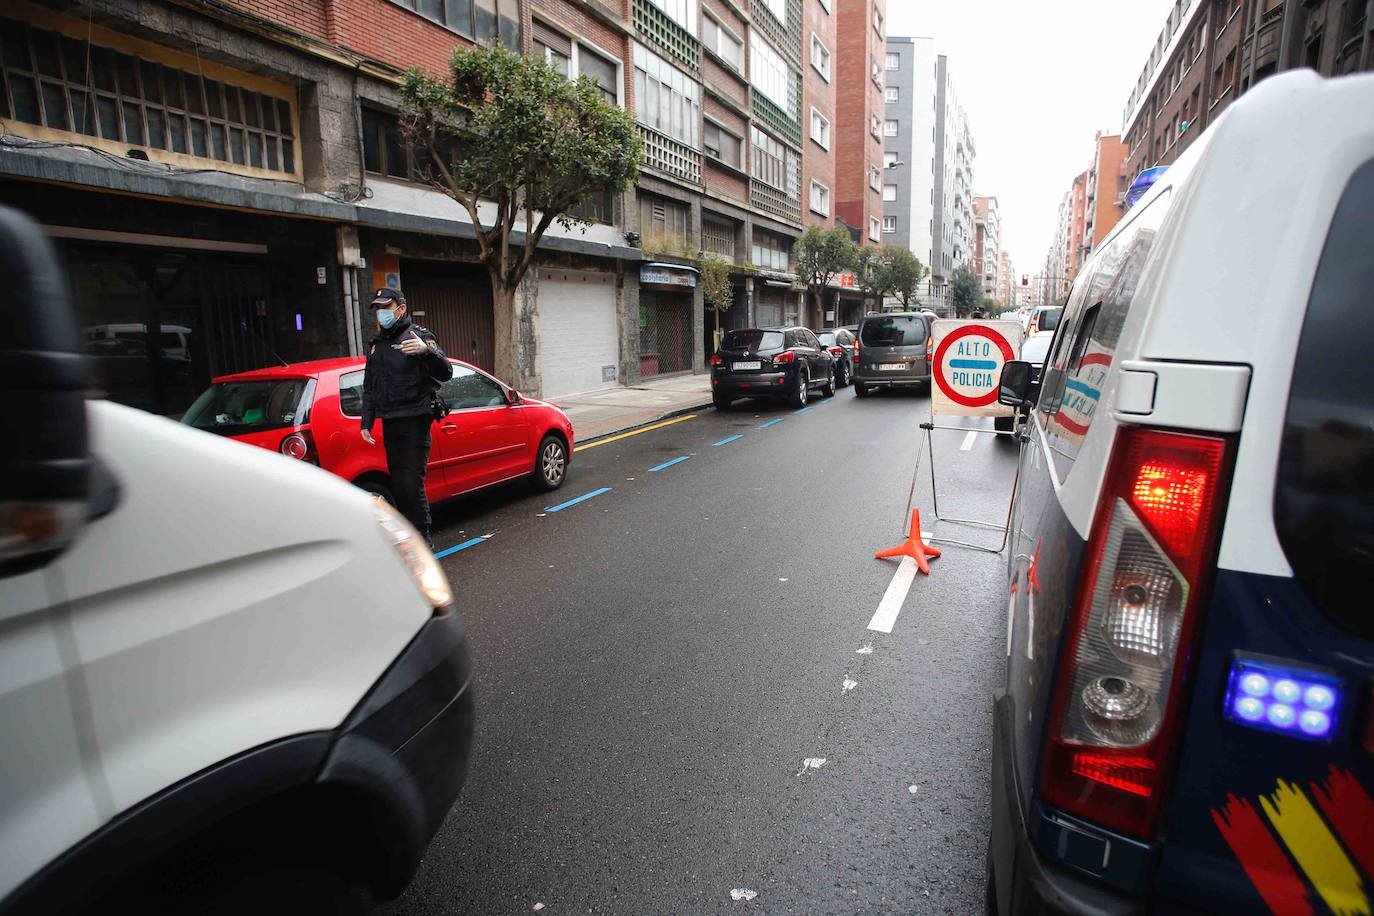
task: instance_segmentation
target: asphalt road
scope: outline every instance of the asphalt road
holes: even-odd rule
[[[456,588],[477,667],[478,726],[469,780],[405,897],[385,909],[391,913],[572,913],[713,913],[981,912],[988,820],[992,688],[1000,676],[1005,636],[1005,557],[952,547],[913,583],[890,634],[867,629],[899,565],[872,554],[901,540],[917,454],[921,454],[915,499],[935,533],[996,543],[995,533],[934,522],[921,422],[929,414],[926,396],[880,394],[861,402],[847,389],[803,412],[746,402],[578,452],[563,490],[540,497],[522,483],[435,508],[435,541],[441,548],[491,536],[442,560]],[[945,515],[1004,517],[1015,465],[1013,446],[988,435],[938,432],[935,451]],[[610,490],[555,513],[545,509],[602,488]]]

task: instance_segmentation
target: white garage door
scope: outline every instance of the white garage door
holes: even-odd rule
[[[541,272],[539,290],[540,348],[544,398],[616,386],[619,360],[618,329],[614,275],[605,273],[547,270]]]

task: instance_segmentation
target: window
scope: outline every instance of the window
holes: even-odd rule
[[[881,184],[880,172],[877,166],[872,166],[870,169],[870,173],[869,180],[870,186],[873,191],[879,191]]]
[[[572,75],[571,63],[572,51],[572,42],[568,37],[552,29],[538,20],[532,20],[532,48],[535,57],[549,63],[555,70],[566,78]]]
[[[790,266],[790,240],[762,230],[754,230],[751,259],[756,266],[785,272]]]
[[[753,125],[751,132],[753,149],[752,162],[752,174],[754,178],[780,190],[785,190],[788,184],[785,165],[785,157],[783,144]]]
[[[689,146],[697,146],[701,88],[697,82],[642,45],[636,44],[634,48],[635,68],[635,97],[636,117],[643,124]]]
[[[697,36],[697,0],[648,0],[663,11],[668,17],[688,31],[692,36]]]
[[[880,68],[878,62],[874,60],[871,67],[871,78],[876,85],[882,86],[882,81]]]
[[[885,69],[889,71],[900,70],[900,55],[897,53],[886,53],[885,58]]]
[[[736,231],[734,226],[728,223],[704,220],[702,229],[703,245],[705,251],[722,256],[730,261],[734,261],[736,256]]]
[[[398,4],[467,37],[486,43],[495,43],[498,39],[509,50],[519,53],[521,48],[518,0],[392,0]]]
[[[364,378],[364,369],[341,375],[339,381],[340,393],[339,398],[340,410],[343,416],[361,418],[362,397]]]
[[[828,216],[830,212],[830,190],[825,186],[813,180],[810,186],[810,207],[812,211],[822,215]]]
[[[293,100],[254,91],[96,46],[89,47],[89,75],[86,43],[10,20],[0,20],[6,68],[0,81],[0,116],[55,130],[288,174],[296,174],[296,147]],[[7,81],[9,97],[2,90]]]
[[[496,382],[475,370],[455,365],[452,377],[441,385],[441,393],[451,411],[500,406],[507,404],[504,392]]]
[[[427,152],[413,147],[403,136],[396,116],[365,107],[362,113],[363,128],[364,166],[366,171],[401,179],[419,182],[428,182],[432,176]],[[441,155],[449,156],[449,140],[442,137],[438,143]]]
[[[750,30],[751,54],[750,78],[752,86],[792,117],[797,117],[797,101],[789,91],[791,80],[788,67],[780,54],[764,39],[758,30]]]
[[[1095,414],[1100,393],[1132,304],[1138,282],[1168,208],[1168,194],[1152,201],[1148,208],[1135,216],[1096,257],[1096,270],[1079,274],[1067,306],[1059,313],[1060,327],[1045,367],[1037,414],[1051,443],[1050,451],[1059,480],[1066,478]]]
[[[884,152],[884,169],[890,169],[898,167],[899,161],[898,154],[895,152]]]
[[[737,71],[744,72],[744,51],[743,40],[708,15],[702,18],[702,40],[706,48],[716,54],[726,63]]]
[[[689,208],[678,202],[656,197],[641,192],[638,196],[640,212],[640,227],[644,239],[651,247],[666,246],[686,247],[689,238],[688,223],[690,215]]]
[[[824,11],[828,14],[832,12],[832,0],[819,0],[819,4]]]
[[[734,168],[743,169],[742,152],[742,138],[726,130],[713,122],[706,121],[703,130],[703,147],[708,156]]]
[[[883,122],[877,114],[872,114],[870,120],[870,132],[875,139],[879,139],[881,134]]]
[[[620,62],[591,50],[587,45],[579,43],[577,49],[577,76],[587,78],[598,85],[603,100],[616,105],[620,105]]]
[[[883,216],[882,228],[883,234],[892,234],[897,232],[897,217],[893,216]]]
[[[819,37],[813,32],[811,48],[811,65],[828,83],[831,79],[831,64],[830,53]]]
[[[1371,502],[1371,481],[1367,473],[1371,452],[1367,421],[1372,401],[1367,387],[1348,383],[1362,376],[1367,356],[1360,344],[1363,334],[1351,332],[1364,324],[1370,285],[1374,280],[1374,261],[1367,256],[1374,239],[1374,225],[1368,203],[1374,192],[1374,161],[1357,168],[1345,189],[1326,238],[1301,329],[1286,410],[1275,486],[1274,518],[1277,534],[1298,582],[1317,608],[1339,625],[1367,639],[1374,634],[1374,619],[1363,602],[1355,599],[1371,581],[1371,560],[1367,550],[1367,525],[1358,510]]]
[[[895,184],[884,184],[882,190],[882,196],[884,201],[895,201],[899,198],[897,196],[898,186]]]
[[[869,226],[869,236],[870,240],[877,241],[880,239],[881,229],[880,223],[877,217],[870,217]]]
[[[890,119],[883,122],[883,134],[887,137],[894,137],[898,136],[899,122],[894,119]]]
[[[894,86],[890,86],[885,89],[885,102],[890,103],[896,103],[900,101],[900,97],[899,88]]]
[[[828,150],[831,143],[831,126],[829,120],[822,115],[817,109],[811,108],[811,115],[810,138],[820,146]]]
[[[881,38],[884,36],[883,26],[884,22],[882,13],[876,1],[873,6],[873,18],[872,22],[875,33]]]
[[[764,0],[764,5],[781,24],[787,26],[787,0]]]

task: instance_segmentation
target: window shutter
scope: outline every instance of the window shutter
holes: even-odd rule
[[[536,19],[532,21],[532,28],[534,40],[552,49],[566,57],[571,57],[572,47],[571,40],[566,36],[558,32]]]

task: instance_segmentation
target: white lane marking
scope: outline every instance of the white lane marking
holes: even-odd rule
[[[868,626],[869,630],[890,634],[903,605],[918,570],[915,560],[910,557],[904,557],[895,573]]]
[[[846,693],[858,686],[858,682],[846,677],[842,683],[842,693]]]
[[[800,775],[810,769],[818,769],[827,763],[827,758],[817,757],[810,757],[803,760],[802,769],[795,775]]]
[[[867,644],[856,650],[856,654],[867,655],[873,654],[874,649],[871,644]]]
[[[969,431],[966,435],[960,446],[960,451],[970,451],[978,435],[976,431]]]
[[[745,888],[735,888],[730,891],[731,898],[735,901],[748,901],[752,900],[757,896],[757,892],[751,889]]]

